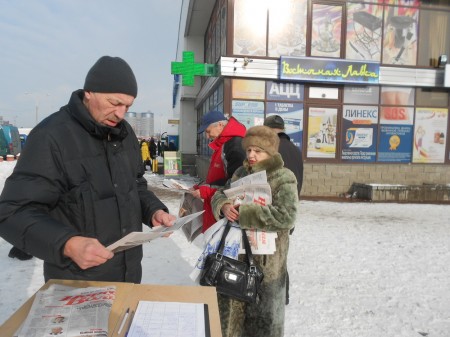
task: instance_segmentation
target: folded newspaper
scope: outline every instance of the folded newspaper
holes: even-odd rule
[[[127,235],[121,239],[105,248],[115,253],[132,248],[174,232],[179,229],[184,225],[202,214],[205,211],[201,211],[196,213],[177,219],[171,227],[159,226],[153,228],[147,232],[132,232]]]
[[[77,288],[54,284],[47,289],[41,290],[37,292],[29,313],[18,332],[13,337],[46,337],[50,336],[69,337],[79,336],[80,337],[108,337],[108,330],[109,316],[116,292],[116,286]]]
[[[195,197],[189,192],[185,192],[182,197],[180,201],[180,206],[178,214],[180,218],[202,211],[204,209],[203,200]],[[203,229],[203,217],[197,217],[182,227],[182,230],[186,237],[189,243],[197,238],[201,233]]]

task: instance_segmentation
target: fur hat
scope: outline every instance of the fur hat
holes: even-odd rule
[[[136,98],[137,94],[137,81],[131,68],[126,61],[119,57],[103,56],[95,63],[89,71],[85,79],[84,90],[89,91],[103,93],[120,93],[130,95]]]
[[[244,138],[242,142],[242,145],[245,151],[249,146],[255,146],[260,148],[272,156],[278,152],[279,144],[279,138],[276,132],[270,128],[266,126],[260,125],[262,126],[255,126],[248,129]]]

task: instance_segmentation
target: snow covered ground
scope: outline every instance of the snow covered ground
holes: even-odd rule
[[[286,308],[285,337],[450,337],[450,214],[448,205],[414,204],[300,201],[296,228],[291,239],[288,267],[291,281],[291,302]],[[199,247],[188,243],[181,233],[176,233],[169,238],[156,240],[144,246],[143,273],[143,283],[183,285],[192,285],[189,275],[200,252]],[[0,267],[2,271],[0,290],[0,322],[4,322],[24,301],[43,285],[42,264],[40,260],[21,261],[7,257],[11,245],[0,238]],[[160,187],[156,192],[174,214],[178,211],[180,194],[176,193],[164,193],[161,176],[148,174],[149,185]],[[16,163],[3,161],[0,165],[0,190]]]

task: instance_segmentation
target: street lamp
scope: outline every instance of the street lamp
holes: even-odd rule
[[[38,116],[39,104],[39,100],[37,95],[31,92],[27,92],[23,93],[26,95],[30,95],[34,96],[35,100],[35,127],[38,123]],[[47,93],[46,94],[47,97],[51,95]]]

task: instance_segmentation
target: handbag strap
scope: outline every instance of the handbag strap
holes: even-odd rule
[[[245,229],[241,229],[242,237],[243,242],[246,253],[248,265],[251,267],[255,265],[251,248]],[[223,252],[226,238],[230,230],[231,226],[231,222],[229,220],[226,225],[219,244],[217,251],[219,254],[223,255]]]
[[[244,245],[248,262],[248,264],[250,267],[255,266],[254,260],[253,259],[253,255],[252,253],[250,244],[245,229],[241,229],[242,234],[242,238]]]
[[[231,226],[230,222],[228,221],[223,232],[220,242],[218,247],[217,252],[218,253],[223,255],[223,252],[226,238],[230,230]]]

